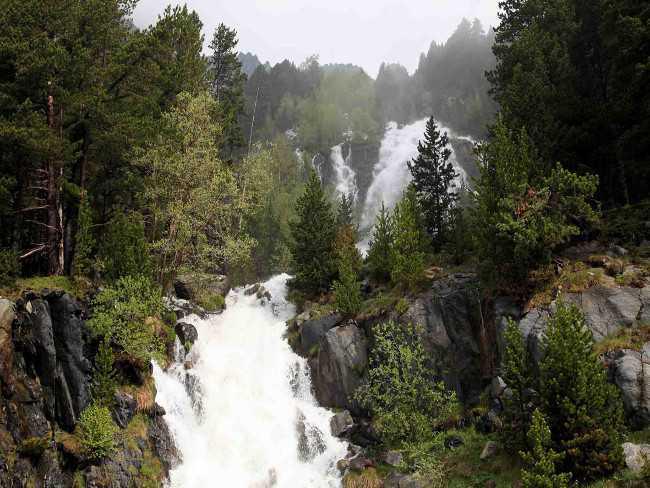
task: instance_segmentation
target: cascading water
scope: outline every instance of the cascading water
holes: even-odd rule
[[[200,339],[193,345],[188,359],[194,365],[188,370],[184,365],[186,360],[183,347],[178,343],[178,361],[165,372],[154,365],[154,374],[157,390],[156,401],[165,408],[167,421],[182,459],[170,474],[171,487],[285,488],[306,487],[320,488],[339,487],[341,482],[335,463],[347,453],[347,445],[331,435],[329,422],[333,414],[318,406],[311,392],[311,385],[307,361],[293,353],[284,336],[286,329],[284,322],[294,314],[294,307],[285,299],[287,275],[279,275],[263,284],[273,298],[269,300],[245,295],[243,288],[231,292],[227,299],[227,307],[223,314],[203,320],[193,317],[189,319],[197,329]]]
[[[361,229],[367,231],[371,229],[383,202],[387,209],[392,208],[400,198],[403,191],[411,180],[411,175],[406,162],[417,156],[417,144],[424,136],[427,119],[423,119],[400,128],[394,121],[389,123],[380,147],[379,159],[374,168],[372,182],[368,190],[361,218]],[[453,149],[450,159],[460,178],[465,178],[465,172],[457,163]],[[445,127],[438,125],[441,132],[446,132],[452,137],[451,131]]]
[[[356,174],[349,164],[351,153],[351,149],[349,149],[346,157],[343,156],[343,144],[340,144],[333,147],[332,148],[330,156],[335,177],[335,189],[339,195],[343,195],[356,197],[357,191]]]

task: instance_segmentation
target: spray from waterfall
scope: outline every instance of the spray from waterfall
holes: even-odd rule
[[[356,198],[358,190],[356,182],[356,174],[350,165],[351,149],[348,145],[348,153],[344,158],[343,153],[343,144],[340,144],[332,147],[330,156],[335,178],[335,188],[338,195],[344,195]]]
[[[312,395],[309,369],[306,360],[294,354],[284,337],[286,329],[284,322],[294,314],[294,308],[286,299],[286,275],[279,275],[263,284],[273,297],[270,301],[246,295],[242,289],[231,292],[227,299],[227,309],[220,315],[203,320],[193,316],[189,320],[197,327],[199,338],[186,359],[181,344],[176,344],[179,352],[178,362],[165,371],[155,365],[154,374],[157,390],[156,400],[167,412],[166,419],[182,458],[181,463],[171,471],[170,482],[173,488],[201,488],[217,486],[244,488],[331,488],[340,486],[340,476],[334,463],[346,455],[347,445],[331,435],[329,423],[333,413],[318,406]],[[188,369],[185,364],[187,359],[193,366]]]

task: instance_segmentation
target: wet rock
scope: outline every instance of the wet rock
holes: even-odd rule
[[[396,467],[402,464],[403,460],[403,456],[401,452],[393,450],[388,450],[390,451],[385,452],[382,457],[382,461],[386,464],[391,466]]]
[[[374,467],[374,462],[369,458],[362,454],[360,454],[349,460],[351,470],[358,471],[362,471],[369,467]]]
[[[331,431],[334,436],[339,437],[343,436],[350,432],[354,425],[354,421],[349,411],[348,410],[344,410],[336,414],[332,417],[330,421],[330,425]]]
[[[459,436],[455,435],[451,435],[451,436],[446,437],[444,441],[444,446],[448,449],[452,450],[457,448],[464,444],[464,443],[463,439]]]
[[[485,460],[490,458],[496,455],[499,449],[499,447],[497,443],[493,441],[487,441],[480,455],[480,460]]]
[[[137,402],[135,398],[129,394],[117,391],[114,396],[114,406],[112,410],[112,416],[118,426],[124,429],[126,428],[133,417],[135,416],[137,408]]]
[[[336,463],[337,468],[342,475],[344,473],[349,469],[350,465],[350,461],[347,459],[341,459]]]
[[[323,438],[323,433],[315,426],[308,423],[305,416],[302,412],[299,412],[296,420],[296,429],[298,436],[298,457],[303,462],[308,462],[312,460],[318,455],[324,452],[326,448]]]
[[[199,273],[190,273],[179,275],[174,281],[173,285],[177,297],[186,300],[196,300],[200,292],[208,292],[211,294],[218,294],[225,297],[231,289],[231,283],[228,277],[224,275]]]
[[[327,332],[321,340],[318,355],[312,367],[314,371],[313,376],[316,396],[321,405],[330,408],[345,408],[354,411],[353,394],[361,383],[362,375],[368,364],[367,347],[367,341],[363,332],[353,321],[345,325],[335,327]]]
[[[163,417],[155,417],[149,425],[148,430],[148,436],[152,443],[154,451],[159,459],[160,459],[166,474],[177,465],[180,460],[180,456],[168,426]]]
[[[650,458],[650,444],[635,444],[627,442],[622,445],[626,466],[635,473],[640,473]]]
[[[175,326],[175,331],[182,345],[193,344],[198,338],[198,333],[194,325],[184,322],[178,322]]]
[[[300,329],[300,341],[302,353],[306,355],[311,351],[313,347],[317,345],[321,339],[330,330],[342,322],[342,316],[339,314],[332,314],[318,319],[305,321]]]

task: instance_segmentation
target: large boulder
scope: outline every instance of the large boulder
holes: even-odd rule
[[[434,282],[431,289],[415,298],[405,314],[398,318],[401,322],[418,324],[422,326],[422,339],[425,350],[429,356],[431,365],[438,376],[443,378],[448,387],[455,389],[461,401],[477,400],[489,378],[484,376],[481,366],[483,359],[481,349],[487,352],[490,348],[487,337],[481,333],[482,325],[477,275],[457,273]],[[485,344],[481,344],[479,340],[484,340]]]
[[[194,325],[188,323],[182,322],[178,322],[175,326],[175,331],[182,345],[186,345],[187,344],[192,345],[198,338],[198,333]]]
[[[224,275],[199,273],[187,273],[176,277],[173,284],[176,295],[179,298],[187,300],[195,300],[199,297],[201,293],[207,292],[211,294],[218,294],[225,297],[231,289],[231,283],[228,277]]]
[[[633,423],[639,427],[650,424],[650,342],[647,342],[641,351],[623,350],[615,352],[613,358],[610,362],[610,377],[621,391],[626,413]]]
[[[626,465],[633,473],[640,473],[650,458],[650,444],[635,444],[627,442],[622,445]]]
[[[13,351],[12,330],[13,322],[15,318],[15,308],[13,303],[5,299],[0,299],[0,383],[1,391],[8,393],[13,389],[13,375],[12,371],[13,359]]]
[[[310,320],[305,321],[300,328],[300,342],[303,353],[308,354],[320,341],[323,336],[331,329],[337,325],[342,321],[342,316],[339,314],[331,314],[318,319]]]
[[[353,411],[355,403],[352,397],[356,389],[361,383],[363,374],[366,369],[368,361],[367,350],[367,341],[364,333],[353,321],[330,329],[321,340],[318,354],[312,365],[314,384],[316,396],[321,405],[330,408],[346,408]]]

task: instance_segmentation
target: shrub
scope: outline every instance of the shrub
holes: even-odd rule
[[[132,276],[139,275],[150,276],[152,271],[149,246],[145,238],[143,217],[137,212],[127,213],[119,212],[109,221],[106,232],[103,237],[100,252],[100,258],[104,265],[105,277],[110,281],[115,281],[124,276]]]
[[[335,247],[337,258],[338,274],[338,278],[333,285],[336,306],[343,314],[350,315],[356,314],[360,309],[362,300],[359,279],[359,272],[362,266],[361,257],[356,247],[356,233],[354,229],[351,225],[343,225],[339,230],[336,241]]]
[[[432,426],[437,421],[447,416],[456,405],[455,394],[446,390],[443,383],[435,381],[433,371],[426,365],[426,357],[422,344],[419,327],[414,325],[403,325],[392,322],[387,322],[376,327],[374,331],[375,344],[371,352],[367,383],[361,386],[355,394],[356,399],[373,414],[377,429],[383,440],[390,444],[425,441],[433,436]]]
[[[584,314],[574,305],[560,302],[548,325],[543,345],[544,355],[540,365],[540,395],[542,410],[548,420],[555,449],[564,454],[563,471],[570,472],[579,479],[594,479],[615,472],[624,464],[621,446],[621,436],[624,429],[622,403],[619,392],[614,385],[608,383],[605,369],[594,352],[591,332],[585,325]]]
[[[116,444],[116,440],[117,428],[112,419],[109,408],[95,404],[91,404],[81,414],[77,428],[79,437],[84,455],[89,459],[94,460],[99,460],[109,455],[115,450]]]
[[[162,354],[163,346],[150,323],[145,323],[145,318],[153,316],[160,316],[163,312],[163,304],[161,290],[146,277],[142,276],[125,276],[117,281],[114,286],[108,287],[101,291],[93,301],[93,317],[88,323],[94,333],[119,346],[129,355],[145,363],[157,356]]]
[[[563,458],[563,455],[555,452],[551,447],[551,432],[542,413],[536,409],[532,416],[532,423],[528,435],[529,444],[531,445],[531,452],[521,452],[522,459],[529,465],[529,469],[522,470],[522,488],[568,488],[569,484],[570,475],[566,473],[556,474],[556,463]]]
[[[20,266],[17,253],[11,250],[0,250],[0,286],[12,286],[15,282],[20,270]]]
[[[116,385],[115,371],[113,367],[114,361],[114,355],[111,346],[105,338],[100,344],[95,359],[95,365],[96,369],[93,380],[93,396],[95,401],[102,405],[108,405],[112,400]]]

